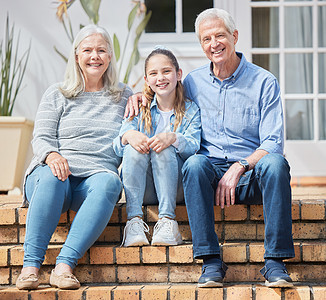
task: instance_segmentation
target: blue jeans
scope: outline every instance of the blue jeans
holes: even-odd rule
[[[122,176],[124,189],[126,197],[126,204],[127,218],[130,219],[137,216],[143,217],[142,204],[159,204],[159,218],[166,217],[174,219],[176,203],[183,202],[182,178],[181,171],[183,162],[173,146],[168,147],[159,153],[151,150],[149,154],[141,154],[130,145],[126,145],[124,149],[122,168]]]
[[[27,198],[29,205],[27,217],[25,241],[24,244],[24,267],[32,266],[40,268],[44,260],[44,256],[50,240],[58,224],[61,214],[69,209],[76,211],[77,213],[72,223],[66,240],[55,263],[63,263],[68,264],[72,269],[76,266],[77,262],[99,237],[107,225],[111,217],[113,210],[121,192],[122,186],[119,176],[113,173],[97,173],[86,178],[75,177],[71,175],[63,182],[57,179],[52,173],[48,165],[38,167],[27,177],[25,189]]]
[[[254,169],[245,173],[240,179],[236,189],[236,204],[256,204],[263,203],[265,227],[265,240],[264,242],[265,250],[264,258],[289,258],[294,257],[294,252],[292,234],[291,195],[290,178],[290,168],[285,158],[278,154],[266,154],[256,165]],[[197,154],[190,157],[185,163],[182,170],[184,175],[183,179],[185,199],[192,235],[194,253],[194,257],[200,257],[204,255],[212,255],[220,253],[218,239],[214,227],[214,213],[215,193],[218,183],[231,164],[226,162],[214,164],[204,155]]]

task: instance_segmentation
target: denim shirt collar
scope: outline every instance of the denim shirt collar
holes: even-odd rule
[[[152,109],[152,108],[156,107],[156,110],[158,108],[156,94],[154,94],[154,96],[150,106],[151,111]]]
[[[229,81],[234,81],[232,82],[236,81],[244,69],[244,67],[247,61],[246,60],[245,56],[240,52],[236,52],[237,56],[240,58],[240,62],[237,68],[233,74],[229,77],[222,81],[226,82]],[[209,65],[210,77],[212,83],[214,83],[216,81],[220,83],[221,81],[214,75],[213,68],[213,64],[212,61]]]

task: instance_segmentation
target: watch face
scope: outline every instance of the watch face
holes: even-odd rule
[[[246,171],[249,169],[249,165],[247,161],[245,160],[240,160],[239,163],[244,167]]]

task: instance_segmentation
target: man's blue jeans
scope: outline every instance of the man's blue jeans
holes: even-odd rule
[[[289,258],[294,257],[294,251],[292,235],[291,194],[289,167],[288,163],[282,155],[276,154],[266,154],[256,165],[254,169],[245,173],[240,179],[236,189],[236,204],[256,204],[263,203],[264,218],[265,224],[265,240],[264,242],[265,250],[264,258]],[[200,154],[196,154],[187,159],[183,167],[183,180],[185,199],[192,235],[194,257],[198,258],[205,255],[213,255],[220,254],[218,240],[214,226],[214,213],[215,193],[218,183],[231,164],[226,162],[214,164],[205,156]]]
[[[27,177],[25,189],[27,199],[29,202],[26,227],[26,232],[24,246],[24,267],[32,266],[39,268],[43,262],[45,253],[52,235],[57,227],[61,214],[69,209],[77,212],[72,223],[66,240],[57,259],[56,263],[63,263],[68,264],[72,269],[76,266],[77,262],[99,237],[107,225],[111,217],[113,210],[121,192],[122,186],[119,176],[114,173],[107,173],[105,172],[97,173],[86,178],[75,177],[71,175],[63,182],[57,179],[52,173],[48,165],[38,167]]]
[[[168,147],[159,153],[157,153],[151,149],[149,154],[141,154],[130,145],[126,145],[124,149],[122,168],[122,176],[124,189],[126,197],[126,204],[127,218],[131,219],[137,216],[143,217],[142,205],[159,204],[159,218],[166,217],[174,219],[176,203],[183,202],[182,176],[181,171],[183,162],[173,146]]]

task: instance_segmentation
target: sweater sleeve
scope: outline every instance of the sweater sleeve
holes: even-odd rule
[[[39,163],[43,163],[47,156],[51,152],[59,152],[58,147],[58,142],[57,131],[60,114],[58,107],[58,103],[63,96],[57,89],[52,86],[45,92],[42,98],[36,115],[32,142],[33,152],[38,162]],[[62,103],[59,107],[62,107]]]

